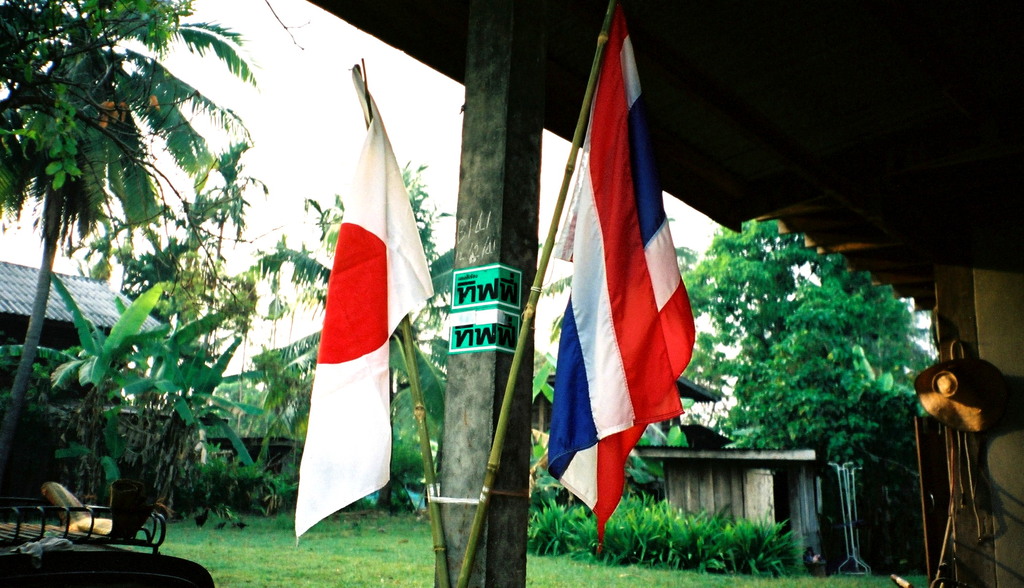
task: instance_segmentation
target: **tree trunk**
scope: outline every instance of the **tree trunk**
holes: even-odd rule
[[[58,241],[61,212],[60,199],[52,190],[48,190],[44,206],[43,221],[43,253],[41,266],[38,275],[35,297],[21,356],[8,403],[0,429],[0,493],[4,487],[5,474],[18,424],[23,411],[33,366],[40,340],[45,318],[45,313],[50,291],[50,282]]]

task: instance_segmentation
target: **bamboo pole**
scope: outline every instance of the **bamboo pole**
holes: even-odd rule
[[[401,341],[414,404],[414,415],[417,422],[423,467],[435,558],[435,572],[438,585],[446,588],[450,586],[449,572],[447,562],[446,544],[441,523],[440,506],[432,499],[436,493],[436,477],[430,444],[429,429],[426,420],[426,412],[418,370],[410,321],[407,315],[399,325]]]
[[[487,465],[484,481],[472,524],[457,584],[457,588],[467,588],[489,505],[491,487],[494,483],[500,466],[502,452],[507,431],[516,380],[521,363],[526,340],[530,334],[538,300],[540,295],[572,176],[574,172],[578,153],[583,141],[589,117],[598,75],[617,0],[609,0],[604,21],[597,39],[596,50],[562,182],[545,242],[543,246],[536,274],[522,318],[522,322],[505,389]]]
[[[445,538],[443,532],[439,506],[432,498],[436,484],[435,468],[430,445],[429,429],[426,419],[426,412],[416,358],[410,318],[407,314],[399,323],[399,335],[414,405],[414,416],[417,422],[426,491],[435,558],[435,579],[442,588],[449,588],[451,584],[448,570]],[[358,63],[354,68],[354,74],[360,77],[364,93],[364,118],[368,128],[372,120],[374,110],[365,75],[365,62],[361,69]]]

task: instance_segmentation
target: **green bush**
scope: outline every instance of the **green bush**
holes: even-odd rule
[[[562,506],[550,501],[532,511],[528,536],[528,547],[531,553],[539,555],[571,554],[613,565],[638,564],[673,569],[780,576],[796,570],[799,559],[799,551],[792,534],[783,530],[783,524],[732,519],[721,514],[684,514],[663,501],[656,501],[648,497],[626,497],[607,524],[602,551],[597,553],[596,524],[588,509],[580,505]]]
[[[267,470],[260,461],[246,466],[238,460],[228,456],[213,454],[206,463],[198,464],[193,477],[178,494],[175,508],[185,513],[197,513],[208,509],[224,518],[232,518],[239,513],[254,513],[272,515],[286,505],[294,503],[297,487],[292,474],[278,474]]]
[[[531,553],[539,555],[561,555],[577,551],[578,546],[596,544],[596,530],[586,508],[579,504],[567,507],[558,505],[552,499],[539,508],[532,508],[528,530],[528,547]],[[588,527],[591,532],[587,533]]]
[[[782,575],[795,568],[799,560],[797,548],[790,532],[784,531],[781,523],[761,523],[743,519],[727,522],[719,533],[726,569],[733,572],[757,575],[761,574]]]
[[[719,514],[712,515],[702,512],[680,518],[674,539],[676,556],[678,569],[696,570],[701,572],[726,570],[726,566],[721,553],[720,531],[726,523],[726,516]]]
[[[383,505],[394,511],[413,511],[416,507],[415,500],[408,490],[422,493],[424,489],[424,479],[423,460],[419,444],[418,433],[398,430],[394,433],[392,443],[392,451],[390,467],[390,474],[393,490],[391,497],[392,503],[388,505]]]
[[[722,530],[730,521],[722,515],[710,515],[703,513],[685,515],[667,503],[646,496],[625,498],[606,526],[604,549],[598,557],[607,564],[641,564],[667,568],[706,571],[730,571],[723,555]]]

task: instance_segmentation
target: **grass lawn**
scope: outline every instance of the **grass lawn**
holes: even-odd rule
[[[264,588],[344,586],[433,586],[433,555],[428,521],[407,515],[391,516],[374,513],[345,513],[321,522],[308,532],[296,547],[292,519],[287,516],[248,519],[244,530],[230,525],[218,530],[215,516],[200,530],[189,520],[170,524],[162,553],[192,560],[204,565],[211,573],[219,588],[254,587]],[[814,578],[804,575],[778,579],[705,574],[651,569],[637,566],[613,567],[576,561],[570,557],[546,557],[532,556],[528,559],[527,586],[540,587],[587,586],[616,587],[731,588],[880,588],[894,586],[886,576]],[[927,586],[924,577],[909,578],[917,588]],[[452,579],[458,576],[458,570],[452,570]]]

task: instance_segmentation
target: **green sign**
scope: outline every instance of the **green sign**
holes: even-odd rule
[[[492,264],[478,267],[458,269],[453,271],[453,296],[451,308],[452,313],[470,309],[499,308],[517,313],[521,312],[521,287],[522,277],[520,271],[501,264]]]
[[[521,323],[519,314],[497,309],[488,309],[451,314],[450,321],[451,326],[449,354],[490,351],[505,351],[514,354]]]

